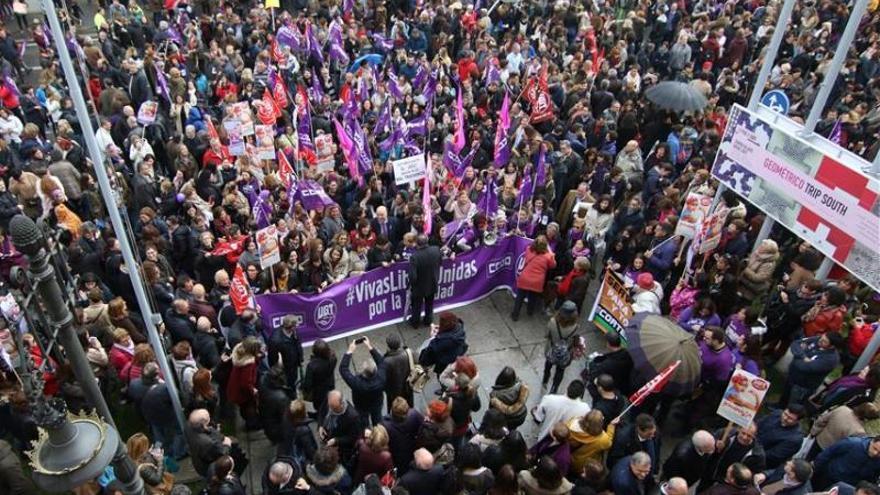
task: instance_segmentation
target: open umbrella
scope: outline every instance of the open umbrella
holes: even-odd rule
[[[676,396],[688,394],[694,390],[700,381],[701,365],[700,353],[694,336],[680,328],[676,323],[664,317],[654,314],[642,312],[631,317],[626,329],[627,349],[633,360],[633,372],[636,383],[641,384],[653,378],[668,366],[676,361],[682,361],[663,390],[664,394]]]
[[[376,66],[381,65],[383,61],[382,55],[378,54],[370,53],[362,56],[354,60],[347,72],[353,72],[359,68],[364,62]]]
[[[646,90],[645,95],[649,100],[661,108],[681,112],[702,110],[708,103],[706,97],[695,87],[687,83],[675,81],[663,81]]]

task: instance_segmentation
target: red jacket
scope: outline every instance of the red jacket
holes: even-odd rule
[[[237,356],[233,355],[233,367],[230,374],[227,385],[227,397],[229,401],[240,406],[246,405],[256,400],[256,396],[254,392],[257,384],[257,364],[255,359],[249,356],[245,357],[240,360]]]
[[[872,337],[875,330],[872,325],[866,323],[859,326],[855,326],[850,330],[848,342],[848,347],[849,351],[852,356],[860,356],[867,346]]]
[[[8,84],[0,84],[0,101],[4,107],[11,110],[19,107],[20,105],[19,97],[16,94]]]
[[[465,81],[470,80],[471,76],[474,71],[479,71],[478,67],[476,63],[473,58],[467,57],[459,61],[458,66],[458,74],[461,81]]]
[[[548,252],[541,254],[537,253],[530,247],[526,253],[524,267],[521,273],[517,279],[517,288],[534,292],[542,293],[544,289],[547,273],[556,266],[555,258],[552,252]]]
[[[840,306],[838,307],[826,308],[819,312],[817,316],[812,320],[803,322],[803,329],[805,337],[812,337],[829,332],[839,332],[843,322],[845,311],[844,307]]]

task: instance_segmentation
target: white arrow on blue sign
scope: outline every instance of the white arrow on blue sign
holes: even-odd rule
[[[776,112],[787,115],[790,107],[790,100],[783,90],[772,90],[763,95],[761,100],[761,104]]]

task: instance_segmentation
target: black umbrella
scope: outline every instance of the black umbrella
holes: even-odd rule
[[[649,100],[661,108],[678,112],[693,111],[702,110],[708,103],[706,97],[695,87],[687,83],[675,81],[663,81],[646,90],[645,95]]]

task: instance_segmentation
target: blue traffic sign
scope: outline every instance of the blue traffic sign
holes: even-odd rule
[[[772,90],[763,95],[761,100],[761,104],[776,112],[787,115],[790,107],[790,100],[783,90]]]

